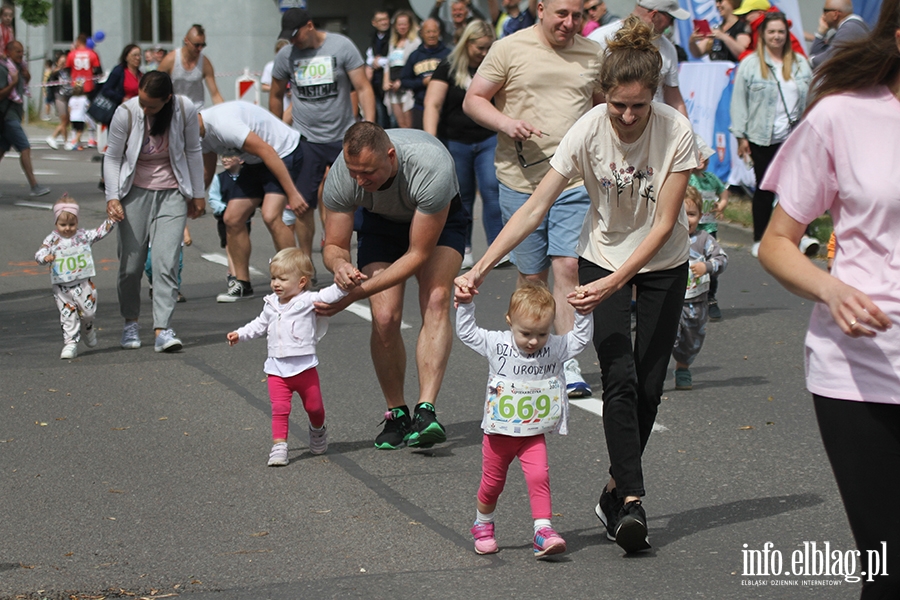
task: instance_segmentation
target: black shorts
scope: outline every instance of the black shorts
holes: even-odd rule
[[[393,263],[409,250],[409,235],[410,223],[394,222],[368,210],[362,209],[362,223],[358,233],[357,263],[360,269],[369,264],[377,262]],[[471,220],[457,195],[451,200],[450,210],[444,227],[437,242],[437,246],[445,246],[455,249],[462,257],[466,244],[466,229]]]
[[[324,177],[326,169],[331,167],[342,151],[342,141],[326,143],[313,143],[301,137],[300,146],[302,150],[302,166],[300,170],[300,179],[297,185],[298,190],[311,209],[316,208],[318,201],[318,189]]]
[[[85,122],[81,121],[71,121],[70,123],[74,131],[79,132],[83,132],[85,129]]]
[[[264,163],[256,163],[252,164],[245,164],[241,169],[240,174],[235,182],[241,193],[233,197],[237,198],[261,199],[267,194],[277,194],[286,195],[282,186]],[[303,153],[299,143],[292,153],[282,159],[295,185],[299,187],[300,168],[302,164]]]
[[[227,241],[227,229],[224,220],[223,215],[216,215],[215,218],[217,222],[217,231],[219,235],[220,243],[220,248],[225,248]],[[246,223],[248,234],[251,232],[251,224],[252,214],[250,219],[248,219]]]

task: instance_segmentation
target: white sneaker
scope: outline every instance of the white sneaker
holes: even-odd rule
[[[141,347],[141,343],[139,335],[139,323],[136,321],[124,324],[123,333],[121,339],[120,344],[123,349],[137,349]]]
[[[55,150],[59,150],[59,145],[55,137],[51,136],[48,136],[45,141],[49,147]]]
[[[322,428],[318,430],[314,429],[310,423],[309,428],[309,448],[311,453],[315,455],[320,455],[325,453],[327,449],[327,427],[323,424]]]
[[[60,359],[73,359],[77,357],[77,344],[73,343],[70,343],[65,345],[61,352]]]
[[[570,359],[564,363],[564,372],[566,380],[567,397],[574,398],[588,397],[592,395],[592,390],[582,377],[580,368],[577,359]]]
[[[161,330],[156,337],[154,348],[155,352],[177,352],[181,350],[183,346],[181,340],[177,338],[177,335],[172,328]]]
[[[51,191],[49,187],[38,185],[34,185],[31,189],[28,196],[34,197],[38,197],[46,195]]]
[[[461,265],[461,269],[465,270],[470,269],[474,266],[475,262],[473,255],[471,250],[467,250],[464,255],[463,260]]]
[[[758,253],[760,245],[760,242],[754,242],[754,243],[751,249],[751,254],[754,258],[758,258]]]
[[[66,141],[64,145],[64,149],[68,151],[76,150],[75,149],[76,147],[74,143],[70,141]]]
[[[818,240],[804,234],[799,243],[799,249],[807,256],[812,258],[818,255],[820,245]]]
[[[274,444],[270,452],[267,466],[285,466],[289,464],[288,455],[288,446],[286,442],[280,442],[275,444]]]
[[[97,341],[96,329],[92,327],[83,337],[83,340],[86,346],[90,348],[96,347],[98,342]]]

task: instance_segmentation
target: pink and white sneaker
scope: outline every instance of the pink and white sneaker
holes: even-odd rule
[[[489,554],[498,552],[498,546],[494,537],[494,523],[482,523],[476,522],[470,530],[475,540],[475,552],[478,554]]]
[[[533,549],[535,558],[540,558],[565,552],[566,548],[566,544],[563,538],[556,533],[551,527],[541,527],[535,534],[533,542]]]

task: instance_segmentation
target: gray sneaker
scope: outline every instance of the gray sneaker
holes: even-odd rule
[[[322,428],[318,430],[314,429],[310,423],[309,428],[309,448],[311,453],[315,455],[320,455],[325,453],[327,449],[327,427],[323,424]]]
[[[124,327],[120,344],[123,349],[137,349],[141,347],[141,342],[139,336],[139,323],[137,321],[129,323],[126,323]]]
[[[173,329],[169,328],[163,330],[157,335],[154,348],[155,352],[165,352],[169,353],[173,352],[177,352],[182,349],[183,345],[180,339],[178,339]]]
[[[96,347],[98,342],[97,340],[96,329],[92,328],[86,332],[82,339],[87,347],[92,348]]]
[[[28,194],[32,197],[38,197],[46,195],[50,193],[50,188],[45,186],[35,185]]]

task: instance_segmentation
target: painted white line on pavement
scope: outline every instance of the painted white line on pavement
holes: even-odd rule
[[[59,175],[59,173],[55,171],[48,171],[34,170],[33,173],[36,176],[54,176]]]
[[[347,307],[345,310],[354,314],[367,321],[371,322],[372,320],[370,306],[363,302],[355,302]],[[401,321],[401,329],[412,329],[411,325]]]
[[[45,155],[40,158],[44,160],[59,161],[73,161],[74,159],[73,157],[62,155]]]
[[[602,417],[603,413],[603,405],[601,400],[593,398],[586,399],[570,399],[568,403],[587,411]],[[653,426],[652,430],[657,432],[668,431],[668,428],[656,422]]]
[[[367,303],[357,302],[348,306],[345,310],[354,314],[367,321],[372,321],[370,308]],[[214,263],[227,266],[227,256],[217,253],[209,253],[207,254],[202,254],[201,258]],[[264,275],[263,273],[251,266],[250,269],[251,273],[260,276]],[[411,325],[401,321],[401,329],[412,329]]]
[[[210,253],[206,254],[202,254],[201,258],[213,263],[222,265],[228,267],[228,262],[227,258],[224,254],[216,253]],[[265,274],[259,270],[254,267],[250,266],[249,269],[252,274],[260,276],[264,276]]]
[[[41,209],[52,210],[53,206],[52,204],[39,203],[35,202],[29,202],[21,201],[19,202],[15,202],[14,205],[19,206],[33,208],[37,208]]]

